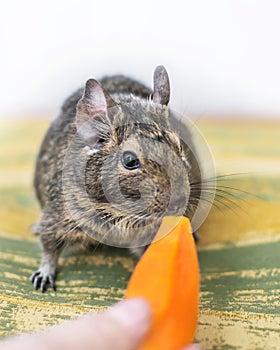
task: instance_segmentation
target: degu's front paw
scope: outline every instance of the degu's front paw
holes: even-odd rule
[[[45,267],[40,267],[38,270],[34,271],[32,275],[30,276],[30,280],[32,283],[35,289],[36,290],[40,289],[42,293],[46,291],[48,283],[54,291],[56,291],[55,278],[55,272],[50,269],[51,268]]]

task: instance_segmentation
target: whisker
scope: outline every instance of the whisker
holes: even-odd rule
[[[218,201],[216,202],[211,199],[213,199],[212,196],[209,200],[205,195],[204,197],[199,199],[203,202],[209,203],[210,204],[221,212],[223,212],[223,210],[222,210],[225,206],[226,205],[222,204],[219,202]],[[196,207],[196,209],[199,205],[200,204],[196,202],[194,203],[193,203]]]
[[[222,195],[229,196],[232,198],[246,202],[246,199],[241,197],[241,196],[239,195],[244,193],[239,191],[238,192],[237,194],[223,189],[222,188],[204,187],[203,186],[202,192],[209,191],[213,191],[213,196],[214,194],[214,193],[218,193]]]
[[[241,195],[245,195],[251,197],[249,198],[262,199],[261,196],[259,196],[255,194],[248,191],[243,190],[229,186],[222,185],[218,184],[219,185],[215,184],[217,185],[212,187],[208,186],[200,186],[196,187],[196,185],[191,188],[196,189],[200,189],[202,190],[207,189],[211,189],[214,191],[220,191],[220,192],[224,191],[224,193],[229,195],[234,196],[238,199],[242,200],[242,197],[235,194],[233,192],[239,193]]]
[[[231,205],[236,208],[241,209],[243,208],[239,205],[233,200],[217,193],[215,195],[215,200],[216,200],[223,204],[227,203]]]
[[[234,177],[235,180],[237,176],[242,176],[246,175],[246,176],[254,174],[255,173],[249,172],[246,172],[242,173],[233,173],[220,175],[216,175],[216,176],[203,179],[202,182],[211,181],[217,181],[228,180],[228,178],[233,177]],[[230,178],[229,180],[231,180]]]

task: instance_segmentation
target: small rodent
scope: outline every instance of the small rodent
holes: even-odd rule
[[[182,140],[181,133],[189,132],[173,115],[168,106],[170,91],[168,74],[163,66],[158,66],[154,73],[154,86],[153,91],[138,82],[123,76],[105,77],[98,82],[94,79],[89,79],[86,83],[84,89],[80,89],[66,100],[59,115],[50,126],[42,143],[37,159],[34,182],[37,196],[42,209],[40,221],[35,225],[34,232],[39,235],[43,250],[40,267],[30,277],[35,289],[45,290],[48,284],[55,290],[55,279],[58,257],[64,248],[77,242],[85,246],[100,242],[110,245],[129,248],[140,257],[158,229],[163,215],[185,215],[191,218],[198,204],[200,197],[199,183],[201,178],[199,165],[191,146],[191,135],[188,143]],[[192,184],[196,184],[193,190]]]

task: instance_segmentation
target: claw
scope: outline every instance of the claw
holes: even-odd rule
[[[34,271],[30,277],[29,279],[32,283],[33,285],[36,275],[37,275],[37,271]]]
[[[35,290],[38,290],[40,286],[41,281],[41,277],[38,275],[35,277],[34,284],[33,283]]]
[[[44,276],[41,280],[40,288],[42,293],[44,293],[46,291],[46,287],[48,282],[48,276]]]
[[[49,276],[49,281],[51,288],[55,291],[56,291],[55,278],[56,277],[52,274],[50,275]]]

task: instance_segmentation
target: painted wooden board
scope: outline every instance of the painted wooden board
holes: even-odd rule
[[[273,242],[244,245],[225,244],[202,247],[199,251],[199,257],[201,269],[201,306],[197,339],[205,344],[206,349],[219,348],[232,349],[276,349],[280,336],[280,266],[279,261],[280,237],[276,237]],[[40,248],[34,240],[27,240],[20,237],[0,235],[1,250],[0,263],[0,278],[1,282],[0,293],[0,336],[23,331],[30,331],[71,318],[88,311],[100,311],[123,298],[128,280],[136,261],[125,250],[106,248],[89,253],[73,252],[62,257],[58,274],[57,293],[49,290],[44,294],[34,290],[28,279],[33,270],[37,268],[40,258]]]
[[[199,256],[201,269],[201,307],[197,337],[208,349],[280,349],[280,219],[280,145],[279,141],[280,124],[273,123],[201,121],[197,124],[204,134],[211,148],[217,167],[218,175],[236,174],[219,179],[218,184],[229,193],[212,209],[208,218],[200,230]],[[33,164],[40,141],[48,123],[44,121],[4,122],[0,131],[0,330],[0,336],[41,328],[92,310],[97,312],[122,299],[128,279],[136,262],[126,251],[115,249],[104,249],[89,253],[69,252],[62,257],[58,274],[58,289],[56,293],[49,291],[43,295],[33,290],[28,278],[32,271],[37,268],[40,258],[40,248],[36,239],[30,232],[29,227],[37,219],[39,212],[32,187]]]

